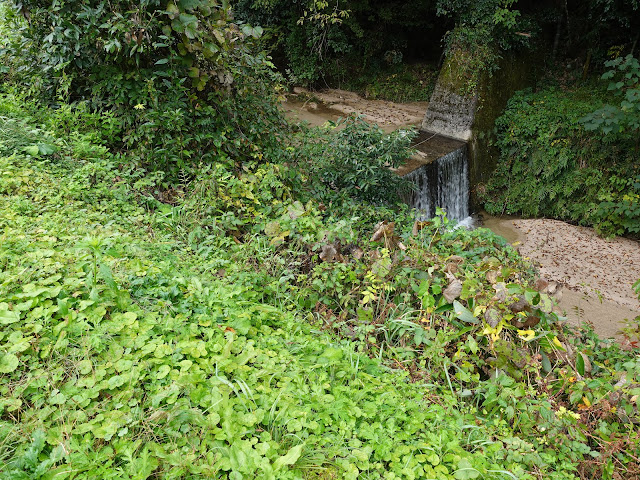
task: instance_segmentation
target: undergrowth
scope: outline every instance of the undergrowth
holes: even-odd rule
[[[503,240],[485,230],[452,230],[444,215],[430,222],[414,222],[410,213],[342,198],[334,205],[301,198],[287,165],[265,161],[236,168],[225,164],[201,165],[201,174],[168,191],[157,192],[157,179],[97,143],[91,132],[73,127],[64,135],[35,124],[47,112],[26,112],[10,96],[0,102],[0,398],[0,479],[129,478],[402,478],[503,479],[633,478],[638,475],[637,399],[640,363],[636,354],[599,339],[589,330],[571,334],[554,311],[551,299],[534,284],[534,272]]]
[[[383,70],[372,70],[372,72],[353,76],[348,76],[339,87],[359,93],[365,98],[374,100],[378,99],[397,102],[429,101],[434,89],[438,73],[434,66],[427,64],[409,64],[404,63],[390,66]]]
[[[482,194],[486,210],[492,214],[519,214],[527,217],[546,216],[592,226],[601,234],[609,236],[640,233],[640,173],[636,141],[620,135],[586,132],[581,119],[603,106],[604,95],[591,85],[578,88],[564,89],[550,87],[534,93],[527,91],[520,92],[511,99],[505,112],[496,122],[500,160],[496,170]]]

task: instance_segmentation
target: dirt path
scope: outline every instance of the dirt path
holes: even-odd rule
[[[421,124],[429,102],[396,103],[380,100],[367,100],[352,92],[334,89],[311,92],[301,88],[294,89],[295,96],[291,96],[282,104],[285,112],[289,118],[308,121],[312,126],[318,126],[329,120],[335,120],[339,117],[355,113],[363,115],[366,121],[377,124],[386,131],[390,131],[402,127]]]

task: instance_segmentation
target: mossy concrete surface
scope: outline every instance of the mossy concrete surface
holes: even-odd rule
[[[493,145],[495,137],[494,122],[502,113],[512,95],[518,90],[534,85],[538,76],[538,67],[541,63],[536,55],[530,53],[510,54],[502,57],[497,68],[491,73],[480,73],[469,67],[474,63],[470,53],[457,48],[449,54],[442,68],[421,128],[426,131],[469,142],[469,175],[472,207],[477,205],[477,193],[489,179],[497,164],[499,153]]]

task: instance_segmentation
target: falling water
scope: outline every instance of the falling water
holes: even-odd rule
[[[469,188],[467,147],[465,145],[439,158],[433,162],[422,166],[405,175],[406,179],[415,183],[416,189],[411,196],[410,204],[419,211],[421,218],[433,218],[436,214],[436,207],[442,208],[446,213],[448,218],[460,222],[469,217]]]

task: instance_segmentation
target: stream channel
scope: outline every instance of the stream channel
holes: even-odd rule
[[[476,225],[488,228],[505,239],[538,266],[541,276],[560,285],[556,298],[558,302],[558,313],[565,316],[570,323],[590,322],[601,337],[621,337],[620,331],[626,319],[634,318],[640,314],[640,304],[631,287],[632,283],[640,277],[640,247],[637,242],[627,239],[603,240],[590,229],[548,219],[522,219],[515,217],[493,217],[482,211],[473,216]],[[434,207],[445,201],[456,209],[452,217],[468,225],[468,185],[466,161],[460,162],[460,155],[466,155],[464,143],[444,137],[432,138],[428,136],[417,141],[429,141],[432,147],[427,153],[435,158],[414,158],[398,169],[398,174],[410,176],[419,188],[410,201],[412,205],[422,210],[425,217],[432,215]],[[351,91],[329,90],[311,93],[303,89],[295,89],[296,95],[289,96],[282,106],[286,116],[292,121],[305,122],[313,126],[319,126],[351,113],[360,113],[369,123],[375,123],[387,132],[403,127],[420,126],[428,104],[424,102],[398,104],[386,101],[364,99]],[[452,187],[450,183],[454,175],[467,183]]]

